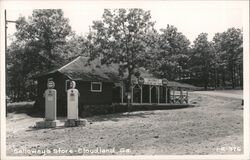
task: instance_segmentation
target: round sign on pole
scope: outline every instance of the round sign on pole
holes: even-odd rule
[[[131,80],[132,84],[136,84],[137,83],[136,79],[133,79]]]
[[[127,98],[130,99],[131,99],[131,92],[127,92]]]
[[[169,83],[167,79],[163,78],[165,79],[162,79],[162,84],[164,85],[168,85],[168,83]]]
[[[138,79],[138,83],[141,84],[145,83],[144,82],[144,78],[143,77],[139,77]]]

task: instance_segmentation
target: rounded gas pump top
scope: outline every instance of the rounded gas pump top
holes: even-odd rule
[[[76,86],[76,82],[75,81],[71,81],[70,84],[70,88],[74,89]]]
[[[48,81],[47,86],[49,89],[53,89],[55,87],[55,83],[52,81]]]

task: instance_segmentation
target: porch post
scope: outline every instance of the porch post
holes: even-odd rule
[[[133,103],[133,90],[134,86],[132,84],[131,89],[131,103]]]
[[[186,91],[186,100],[188,104],[188,88]]]
[[[151,103],[151,85],[149,85],[149,103]]]
[[[175,104],[175,88],[173,86],[173,101]]]
[[[181,87],[180,89],[180,97],[181,105],[183,102],[183,91]]]
[[[141,95],[140,99],[141,104],[142,102],[142,85],[140,85],[141,94],[140,97]]]
[[[123,83],[121,83],[121,93],[122,91],[121,96],[121,102],[122,104],[124,100],[124,96],[123,93],[124,95],[123,90]]]
[[[158,91],[157,96],[158,103],[159,105],[160,92],[160,86],[157,86],[157,93]]]
[[[166,86],[165,89],[165,94],[166,92],[165,97],[165,103],[167,103],[167,92],[168,88]]]

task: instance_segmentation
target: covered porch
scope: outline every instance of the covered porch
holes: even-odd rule
[[[187,105],[188,103],[188,93],[190,89],[190,88],[182,86],[179,83],[175,82],[167,82],[161,79],[146,79],[144,78],[143,82],[135,81],[132,84],[131,88],[130,103],[133,105],[182,105],[180,104]],[[116,83],[115,86],[116,93],[114,95],[115,99],[114,97],[113,103],[116,104],[122,104],[126,105],[128,101],[129,100],[127,96],[128,93],[125,93],[125,87],[123,83],[122,82],[120,83]]]

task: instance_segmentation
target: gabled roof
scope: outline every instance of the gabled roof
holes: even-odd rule
[[[59,69],[58,71],[65,75],[74,80],[93,81],[119,81],[120,78],[118,72],[118,65],[101,65],[101,61],[98,59],[92,60],[94,61],[89,61],[89,58],[87,57],[79,56],[79,57]]]
[[[58,72],[64,75],[73,80],[92,81],[112,82],[116,82],[120,81],[126,77],[127,77],[127,73],[125,73],[124,77],[119,76],[119,65],[117,64],[112,64],[108,65],[104,64],[101,64],[101,60],[97,58],[91,61],[89,61],[89,57],[80,56],[63,66],[45,73],[40,74],[34,77],[37,79],[40,77],[46,76],[50,74],[53,74]],[[169,82],[168,86],[173,87],[177,87],[194,89],[196,87],[195,86],[187,84],[180,83],[172,81],[169,81]],[[157,79],[145,69],[143,68],[139,68],[140,75],[144,78],[150,78]]]
[[[118,73],[119,65],[117,64],[109,64],[111,65],[101,64],[101,63],[100,59],[95,59],[91,61],[89,61],[89,57],[80,56],[78,57],[72,61],[61,67],[45,73],[36,76],[36,78],[38,78],[46,75],[51,74],[58,72],[59,72],[73,80],[94,81],[100,81],[113,82],[122,80],[127,74],[124,75],[124,77],[119,76],[119,71]],[[149,77],[147,78],[153,77],[153,75],[148,73],[145,69],[141,68],[139,70],[142,76],[145,77]]]

